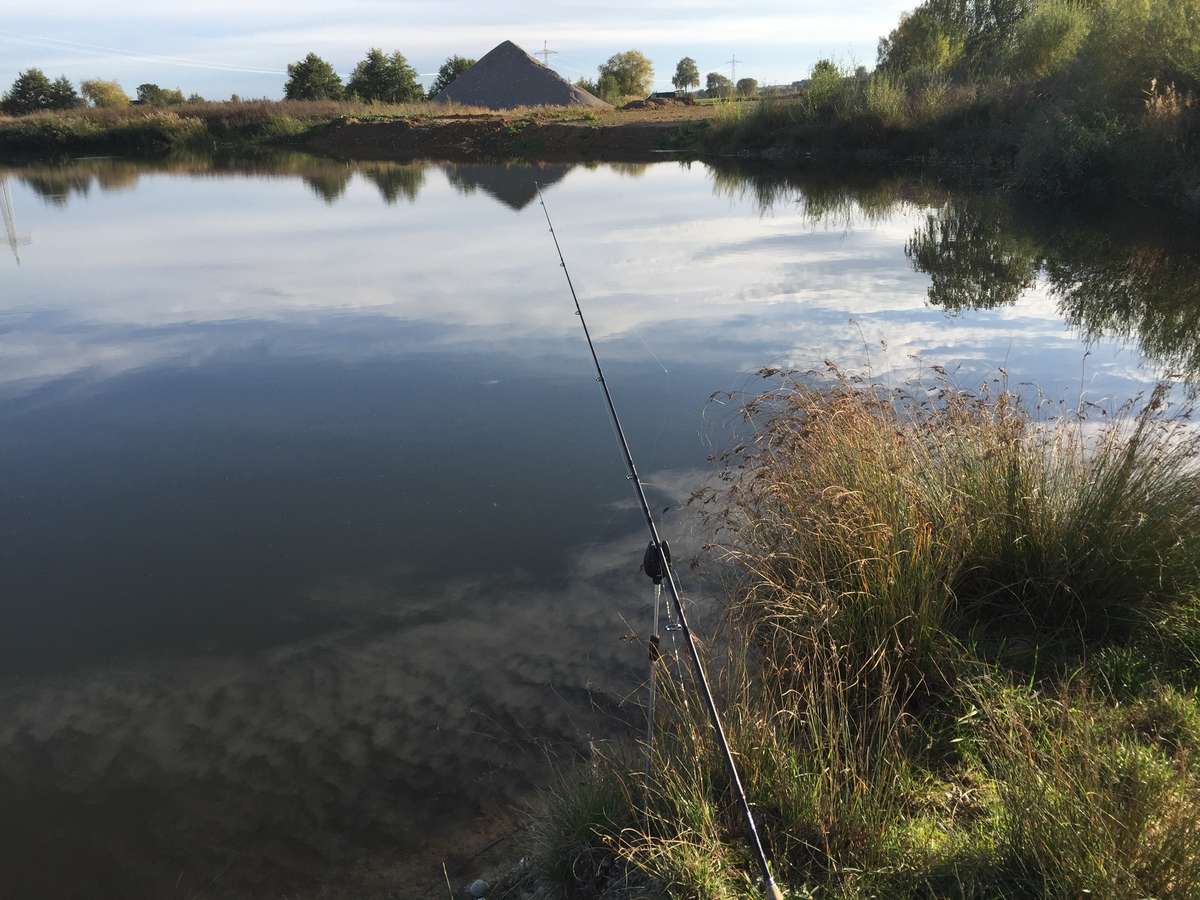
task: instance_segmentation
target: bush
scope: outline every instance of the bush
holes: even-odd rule
[[[901,83],[892,75],[886,72],[876,72],[867,80],[864,97],[865,110],[886,126],[897,126],[905,120],[907,112],[907,95]]]
[[[810,116],[845,115],[853,111],[855,98],[858,90],[858,82],[842,71],[840,67],[828,60],[823,60],[814,65],[804,97],[804,102]]]

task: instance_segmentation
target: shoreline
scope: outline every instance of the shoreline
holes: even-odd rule
[[[502,111],[424,104],[385,106],[335,102],[214,103],[163,109],[85,110],[0,119],[0,161],[20,166],[53,163],[90,155],[111,155],[155,161],[183,153],[254,154],[266,151],[301,151],[341,160],[410,162],[433,159],[463,163],[527,162],[532,163],[652,162],[667,159],[744,162],[791,168],[813,166],[837,170],[887,171],[935,179],[948,185],[1007,190],[1038,203],[1102,209],[1135,206],[1190,218],[1200,217],[1200,190],[1181,193],[1142,189],[1117,177],[1102,191],[1047,195],[1023,186],[1003,147],[987,154],[972,146],[972,136],[955,130],[847,134],[832,121],[825,130],[763,129],[757,122],[777,108],[768,101],[665,106],[603,112],[580,108],[530,108]]]

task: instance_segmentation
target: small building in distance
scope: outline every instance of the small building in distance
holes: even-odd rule
[[[578,106],[612,108],[604,101],[566,81],[559,74],[532,57],[511,41],[503,41],[431,99],[435,102],[451,102],[464,105],[503,109],[525,106]]]

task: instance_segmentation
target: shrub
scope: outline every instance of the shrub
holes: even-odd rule
[[[896,77],[882,70],[870,76],[866,83],[864,102],[866,111],[887,126],[897,126],[905,120],[907,111],[907,95],[902,85]]]
[[[844,73],[840,67],[828,60],[822,60],[814,66],[804,98],[804,103],[810,116],[846,116],[854,110],[858,89],[858,81]]]

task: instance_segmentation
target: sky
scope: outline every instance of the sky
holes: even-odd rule
[[[636,47],[654,62],[656,88],[669,88],[676,61],[685,54],[696,59],[702,72],[730,72],[729,59],[737,57],[737,77],[756,77],[760,83],[788,83],[806,76],[814,61],[827,56],[852,65],[873,65],[877,40],[918,0],[806,0],[750,0],[737,4],[724,0],[651,0],[641,3],[565,0],[561,2],[384,0],[210,0],[204,3],[146,3],[142,0],[107,0],[104,4],[79,0],[0,0],[0,87],[6,88],[21,71],[36,66],[52,77],[116,79],[132,94],[139,83],[152,82],[215,99],[281,96],[287,65],[312,51],[328,59],[340,73],[347,74],[370,46],[401,51],[428,83],[442,61],[452,53],[477,58],[503,40],[510,39],[532,52],[550,44],[550,64],[568,79],[595,75],[596,67],[614,53]]]

